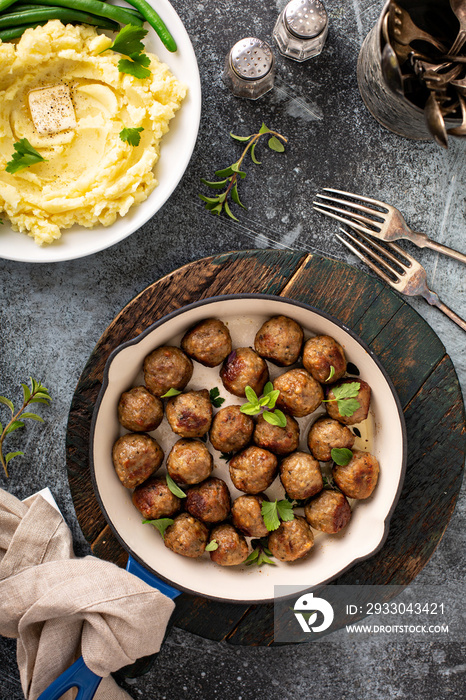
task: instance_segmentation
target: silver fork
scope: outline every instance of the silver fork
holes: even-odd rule
[[[427,282],[427,275],[423,266],[410,255],[396,244],[387,242],[385,248],[348,223],[351,228],[359,232],[357,236],[341,228],[340,229],[352,243],[338,234],[335,234],[338,239],[360,259],[366,264],[379,276],[398,292],[410,296],[422,296],[429,304],[437,307],[466,332],[466,322],[440,300],[437,294],[429,289]],[[392,253],[396,253],[404,260],[401,260]],[[390,264],[387,259],[396,265],[399,269]]]
[[[323,201],[314,202],[314,209],[345,224],[349,224],[361,232],[385,241],[392,241],[400,239],[408,239],[419,247],[428,247],[438,252],[449,256],[461,262],[466,263],[466,255],[434,241],[428,238],[426,234],[414,231],[410,229],[400,211],[394,207],[381,201],[339,190],[330,188],[323,188],[325,191],[362,201],[385,210],[379,211],[357,202],[321,194],[315,195]],[[330,205],[325,202],[330,202],[352,208],[352,210]],[[369,214],[373,219],[363,215]]]

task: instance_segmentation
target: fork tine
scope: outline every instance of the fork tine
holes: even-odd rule
[[[369,237],[362,232],[358,232],[360,237],[373,248],[399,266],[403,270],[407,267],[411,267],[411,261],[406,253],[397,245],[389,242],[385,242],[385,246],[379,245],[373,237]],[[392,254],[391,249],[397,252],[408,260],[408,264],[404,265],[396,256]],[[352,223],[347,223],[348,227],[353,228]],[[345,232],[351,237],[353,237],[346,230]],[[373,256],[377,257],[375,252]]]
[[[351,211],[350,211],[319,202],[312,202],[328,211],[338,212],[358,221],[362,223],[366,223],[375,228],[379,231],[381,230],[381,223],[374,220]]]
[[[350,225],[357,230],[363,233],[375,234],[377,232],[370,229],[354,222],[350,222],[349,219],[338,215],[324,209],[319,206],[313,206],[313,209],[317,211],[341,222],[345,224]]]
[[[352,245],[345,239],[337,233],[333,234],[354,254],[362,261],[380,277],[391,286],[394,287],[396,284],[385,272],[378,267],[367,257],[360,252],[357,248]],[[344,229],[340,229],[343,233],[348,234]]]
[[[395,277],[398,282],[400,279],[400,274],[402,274],[395,269],[385,260],[376,252],[370,247],[356,237],[351,233],[342,229],[339,229],[343,231],[348,238],[368,255],[374,259],[378,262],[391,274]],[[388,257],[394,259],[399,266],[400,264],[395,257],[388,253]],[[380,246],[376,246],[381,252],[385,253],[384,249]],[[364,237],[366,241],[369,239]],[[403,269],[402,265],[400,269]]]
[[[326,191],[331,192],[338,194],[343,195],[364,201],[368,203],[373,204],[380,207],[384,209],[388,212],[390,211],[389,207],[386,203],[360,195],[356,195],[352,193],[331,188],[322,188]]]
[[[352,207],[353,208],[366,213],[371,214],[385,220],[386,214],[370,208],[356,202],[351,201],[328,196],[319,193],[315,196],[322,199]],[[380,222],[374,222],[378,224]]]

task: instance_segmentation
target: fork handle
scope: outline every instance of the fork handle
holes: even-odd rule
[[[445,304],[443,303],[435,292],[429,290],[422,295],[430,305],[435,306],[443,312],[461,328],[466,332],[466,321],[463,319]]]
[[[405,237],[419,247],[426,247],[453,258],[458,261],[466,264],[466,255],[433,240],[423,233],[413,231],[411,237],[411,234],[404,236]]]

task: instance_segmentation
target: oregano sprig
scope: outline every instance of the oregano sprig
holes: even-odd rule
[[[263,123],[258,133],[247,136],[239,136],[230,132],[230,136],[237,141],[247,143],[239,159],[227,168],[218,170],[214,173],[219,180],[211,181],[202,178],[201,182],[210,188],[216,190],[225,190],[213,198],[200,194],[200,198],[205,204],[205,208],[214,214],[220,215],[223,211],[233,220],[238,221],[237,217],[232,213],[228,200],[246,209],[240,199],[238,191],[238,181],[246,177],[246,172],[241,167],[248,151],[254,164],[258,165],[262,164],[257,158],[255,151],[258,142],[264,135],[269,134],[268,147],[275,152],[281,152],[285,150],[283,143],[287,143],[287,138],[272,130]]]
[[[16,430],[24,427],[24,419],[29,419],[44,422],[41,416],[31,412],[27,412],[26,409],[30,404],[37,403],[44,403],[49,406],[51,399],[48,389],[41,384],[41,382],[30,377],[31,387],[24,383],[21,384],[23,391],[23,402],[20,408],[16,410],[12,401],[4,396],[0,396],[0,403],[8,407],[11,413],[11,418],[4,428],[0,422],[0,460],[7,477],[9,476],[7,466],[12,459],[16,457],[25,454],[21,451],[11,452],[3,455],[3,444],[5,439],[8,435]]]
[[[240,407],[240,411],[245,414],[250,416],[259,414],[264,409],[274,409],[280,392],[279,390],[274,390],[272,382],[267,382],[263,390],[263,395],[259,398],[254,390],[249,385],[245,387],[245,393],[248,401]],[[264,419],[271,424],[280,427],[286,427],[287,421],[285,414],[279,409],[272,410],[264,410],[262,414]]]

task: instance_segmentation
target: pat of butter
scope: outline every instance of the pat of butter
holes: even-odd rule
[[[47,135],[59,133],[63,131],[75,128],[77,123],[69,87],[65,84],[59,84],[54,86],[39,89],[29,92],[28,97],[29,108],[32,120],[36,129],[39,134]]]

